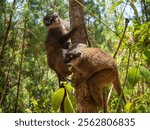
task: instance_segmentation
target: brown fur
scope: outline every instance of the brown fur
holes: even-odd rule
[[[100,106],[105,106],[106,108],[106,102],[105,104],[103,93],[104,89],[108,84],[113,83],[114,87],[116,90],[118,94],[123,100],[126,104],[125,98],[122,91],[118,73],[117,66],[113,58],[107,53],[98,48],[83,48],[79,47],[81,48],[73,48],[68,51],[65,58],[66,58],[69,65],[72,66],[73,70],[74,73],[77,79],[76,82],[76,86],[84,82],[86,82],[89,86],[91,94],[96,103]],[[70,56],[70,61],[69,59]]]
[[[45,43],[45,47],[47,55],[47,59],[49,67],[55,71],[59,80],[59,84],[60,86],[60,81],[65,81],[67,76],[68,76],[72,73],[68,70],[68,66],[63,62],[63,51],[66,51],[62,48],[67,49],[69,45],[68,39],[74,34],[77,29],[78,28],[71,29],[69,32],[69,26],[66,22],[61,19],[60,19],[58,15],[54,13],[55,14],[50,14],[45,16],[43,20],[44,24],[48,27],[48,34]]]

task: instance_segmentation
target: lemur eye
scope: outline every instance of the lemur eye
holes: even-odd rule
[[[76,55],[76,57],[80,57],[81,53],[82,52],[78,52]]]
[[[51,25],[52,23],[53,22],[49,19],[48,19],[45,21],[46,25]]]

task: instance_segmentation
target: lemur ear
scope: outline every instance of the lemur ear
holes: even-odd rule
[[[56,13],[54,13],[54,18],[57,18],[58,16],[58,14]]]

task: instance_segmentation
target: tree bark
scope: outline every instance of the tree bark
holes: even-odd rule
[[[78,30],[76,34],[71,39],[73,44],[76,43],[84,43],[86,44],[88,39],[87,38],[85,27],[84,20],[84,15],[83,8],[79,3],[83,4],[83,0],[69,0],[70,12],[70,21],[71,27],[75,27],[78,26]],[[98,107],[94,103],[93,98],[92,98],[90,93],[89,86],[85,83],[81,83],[80,85],[75,87],[75,93],[76,97],[77,107],[78,112],[82,112],[87,113],[98,112]]]
[[[78,27],[77,33],[75,33],[75,34],[72,38],[72,40],[71,38],[72,43],[77,43],[81,42],[79,43],[85,43],[86,45],[87,41],[86,30],[85,31],[84,24],[85,26],[84,20],[84,16],[83,7],[80,5],[79,4],[77,1],[77,0],[69,0],[69,7],[70,7],[69,9],[70,13],[69,11],[70,17],[70,24],[72,28],[77,27]],[[78,0],[78,1],[83,4],[83,0]]]

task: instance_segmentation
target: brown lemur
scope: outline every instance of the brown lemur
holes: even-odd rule
[[[68,70],[68,66],[63,62],[63,51],[64,53],[65,49],[68,49],[69,45],[70,42],[68,41],[75,32],[76,32],[77,28],[77,27],[70,30],[70,26],[69,23],[61,19],[57,13],[53,13],[51,14],[47,14],[43,19],[43,21],[45,25],[48,29],[48,32],[47,37],[45,41],[45,47],[47,55],[47,59],[49,67],[56,72],[59,82],[59,86],[61,87],[60,83],[61,81],[65,81],[67,76],[68,76],[72,73]]]
[[[123,93],[122,90],[119,78],[117,66],[113,58],[107,52],[103,51],[99,48],[90,48],[85,46],[85,44],[80,43],[76,44],[73,44],[68,50],[64,56],[64,62],[68,64],[68,65],[72,67],[73,72],[76,77],[76,83],[75,87],[79,87],[77,86],[85,81],[88,85],[89,86],[91,95],[95,101],[99,106],[102,106],[104,104],[103,99],[104,99],[103,94],[104,89],[108,84],[113,83],[113,85],[118,94],[123,100],[126,104],[126,101]]]

